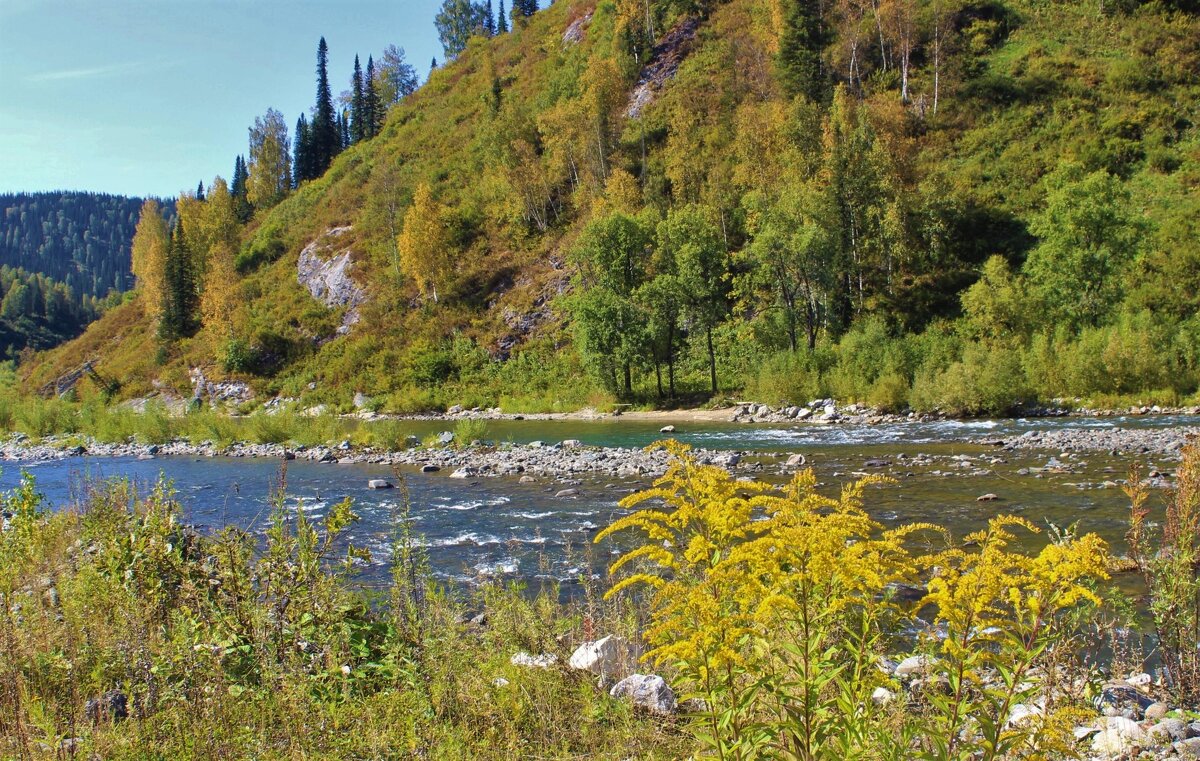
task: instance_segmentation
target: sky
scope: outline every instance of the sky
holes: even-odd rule
[[[365,70],[368,53],[377,57],[389,43],[402,47],[423,80],[433,57],[442,58],[432,21],[441,0],[0,0],[0,191],[86,190],[136,196],[172,197],[218,175],[230,179],[236,155],[247,153],[247,127],[270,106],[282,112],[290,128],[314,103],[316,50],[321,35],[329,46],[329,76],[335,97],[348,88],[356,52]]]

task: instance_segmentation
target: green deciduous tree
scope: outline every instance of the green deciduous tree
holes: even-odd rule
[[[645,354],[646,344],[645,321],[635,308],[634,295],[644,281],[654,237],[650,226],[638,218],[619,211],[589,223],[570,255],[579,269],[576,284],[579,295],[572,301],[577,341],[584,360],[609,388],[616,389],[618,370],[623,376],[623,390],[626,395],[632,394],[632,366]]]
[[[447,60],[453,60],[465,49],[468,41],[473,36],[485,33],[487,22],[487,9],[484,4],[470,0],[444,0],[438,13],[435,17],[435,26]]]
[[[1024,268],[1046,307],[1047,324],[1066,323],[1075,328],[1099,324],[1116,306],[1123,295],[1125,270],[1138,256],[1147,225],[1131,206],[1128,191],[1119,179],[1102,170],[1087,174],[1079,164],[1066,164],[1047,179],[1048,193],[1045,209],[1033,218],[1029,229],[1039,238],[1039,244],[1030,254]]]
[[[683,316],[692,329],[704,335],[709,368],[711,390],[714,395],[719,392],[712,332],[728,314],[728,286],[729,258],[721,231],[717,213],[710,207],[698,204],[690,204],[672,209],[657,228],[657,243],[662,259],[672,262],[679,291],[683,298]]]

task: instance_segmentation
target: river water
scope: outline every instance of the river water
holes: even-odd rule
[[[1036,430],[1080,427],[1160,427],[1198,424],[1200,417],[1160,417],[953,421],[872,426],[762,425],[706,423],[681,424],[674,437],[702,448],[757,452],[738,473],[778,480],[775,467],[792,452],[804,453],[828,494],[863,472],[890,475],[897,483],[872,487],[867,496],[868,511],[885,526],[927,520],[949,527],[957,536],[980,527],[996,512],[1019,514],[1039,525],[1079,523],[1080,530],[1097,532],[1122,552],[1129,503],[1115,483],[1128,473],[1131,460],[1097,452],[1059,459],[1059,453],[1029,451],[1007,452],[977,441]],[[569,587],[583,574],[601,573],[617,547],[591,544],[597,531],[622,513],[616,501],[648,482],[598,478],[576,481],[579,497],[557,498],[562,481],[522,484],[511,478],[451,479],[444,474],[407,471],[403,474],[414,532],[420,535],[436,576],[455,583],[498,577],[560,581]],[[260,534],[265,529],[270,495],[281,474],[280,461],[225,458],[161,457],[149,460],[86,457],[26,465],[52,505],[70,504],[89,479],[121,477],[149,486],[161,477],[171,481],[185,512],[185,520],[207,531],[234,524]],[[286,465],[289,502],[319,520],[330,504],[350,496],[362,520],[351,529],[351,541],[370,550],[372,562],[362,569],[366,583],[384,580],[403,490],[369,490],[368,479],[395,477],[385,466],[320,464],[297,460]],[[558,441],[569,438],[600,446],[643,446],[661,438],[659,423],[607,419],[603,421],[490,421],[488,437],[500,442]],[[1173,472],[1176,460],[1147,454],[1140,459],[1147,468]],[[0,488],[9,489],[20,479],[20,466],[11,465],[0,472]],[[413,422],[413,434],[420,436],[446,428],[446,423]],[[979,495],[997,494],[997,501],[978,502]],[[754,471],[754,462],[765,464],[762,473]],[[1031,546],[1045,539],[1029,538]]]

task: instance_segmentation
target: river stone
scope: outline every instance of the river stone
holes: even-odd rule
[[[1092,751],[1106,758],[1113,758],[1127,754],[1145,742],[1145,733],[1137,723],[1125,717],[1104,717],[1098,721],[1097,726],[1100,730],[1092,739]]]
[[[556,498],[566,498],[579,496],[581,493],[579,489],[572,488],[569,488],[558,491],[555,495]]]
[[[454,434],[449,431],[443,431],[438,435],[437,440],[441,445],[446,446],[450,444],[454,441]]]
[[[897,665],[894,672],[895,676],[902,678],[913,675],[925,670],[933,664],[927,656],[916,655],[905,658]]]
[[[871,699],[874,704],[878,706],[883,706],[889,704],[895,697],[894,693],[884,687],[880,686],[875,689],[872,694]]]
[[[1200,737],[1193,737],[1176,742],[1171,746],[1179,758],[1191,761],[1200,761]]]
[[[1131,675],[1126,681],[1127,683],[1144,692],[1148,692],[1153,680],[1149,674],[1143,672]]]
[[[1188,738],[1188,728],[1186,723],[1180,719],[1174,718],[1166,718],[1149,728],[1147,735],[1158,744],[1165,745]]]
[[[1165,717],[1171,708],[1165,703],[1157,702],[1146,707],[1144,714],[1144,718],[1149,721],[1156,721]]]
[[[610,692],[611,697],[629,699],[635,706],[659,715],[670,715],[676,710],[676,699],[672,690],[660,676],[652,675],[633,674],[617,683]]]
[[[537,479],[531,476],[525,475],[520,477],[519,483],[525,484],[529,484],[536,483]]]
[[[976,502],[988,502],[1000,500],[999,496],[993,493],[988,493],[977,497]]]
[[[464,466],[457,469],[449,475],[450,478],[461,479],[471,478],[476,476],[478,472],[474,467]]]
[[[798,467],[806,465],[806,457],[802,454],[793,454],[787,459],[786,465],[790,467]]]
[[[805,407],[798,410],[794,418],[798,420],[805,420],[810,419],[813,413],[810,408]]]
[[[544,653],[538,656],[534,656],[525,651],[521,651],[511,656],[510,663],[513,665],[526,667],[547,669],[555,665],[558,659],[554,654],[548,653]]]
[[[659,433],[675,433],[677,428],[673,425],[667,425],[660,428]]]
[[[568,439],[561,442],[561,447],[564,449],[574,449],[581,448],[583,445],[581,441],[576,439]]]
[[[579,646],[569,659],[570,667],[577,670],[586,670],[603,677],[620,678],[628,674],[638,655],[637,649],[627,640],[618,636],[611,635],[593,642],[586,642]]]
[[[120,690],[111,690],[101,695],[88,700],[85,705],[85,717],[94,724],[103,720],[118,721],[128,718],[128,696]]]
[[[373,489],[388,489],[393,488],[393,484],[386,480],[382,479],[372,479],[368,481],[368,488]]]
[[[422,473],[431,473],[440,471],[441,467],[437,465],[429,464],[425,464],[420,469]]]
[[[1111,715],[1124,715],[1128,718],[1135,718],[1140,717],[1143,711],[1155,701],[1144,695],[1126,681],[1115,681],[1104,685],[1100,695],[1095,701],[1097,709],[1103,712],[1111,711]]]

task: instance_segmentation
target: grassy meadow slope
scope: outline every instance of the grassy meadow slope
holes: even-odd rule
[[[559,0],[508,35],[478,40],[391,112],[381,135],[343,151],[323,178],[306,183],[274,208],[260,210],[245,229],[232,341],[208,325],[190,338],[163,345],[135,302],[113,310],[77,340],[23,365],[23,386],[34,390],[91,358],[126,398],[166,389],[187,395],[190,369],[249,382],[261,398],[280,395],[346,408],[357,391],[398,412],[459,403],[549,410],[608,404],[621,394],[572,343],[569,297],[579,267],[571,253],[587,223],[624,208],[657,220],[690,203],[712,210],[730,254],[726,315],[713,333],[721,390],[774,402],[827,394],[893,407],[943,408],[961,412],[997,411],[1023,400],[1066,395],[1182,401],[1200,384],[1200,260],[1193,251],[1200,211],[1200,145],[1194,124],[1200,97],[1200,21],[1157,2],[1112,10],[1085,3],[979,0],[949,6],[912,51],[905,104],[894,44],[885,69],[870,19],[832,12],[820,58],[830,81],[848,87],[850,107],[790,101],[778,77],[779,5],[771,0],[734,0],[710,5],[692,43],[658,53],[683,62],[636,119],[625,110],[648,52],[625,44],[627,23],[613,0]],[[754,201],[799,177],[826,193],[830,129],[837,117],[864,129],[887,201],[869,210],[888,242],[886,284],[864,296],[840,312],[836,296],[813,298],[822,320],[811,352],[789,352],[768,289],[750,277],[757,220]],[[1105,277],[1121,286],[1105,317],[1063,334],[1035,302],[1020,301],[1011,336],[994,330],[999,302],[1026,286],[997,275],[964,313],[960,299],[990,256],[1000,255],[1016,274],[1052,224],[1038,227],[1054,177],[1106,172],[1141,232],[1133,263]],[[422,297],[400,265],[395,243],[416,186],[428,182],[441,205],[454,263],[447,287],[436,302]],[[370,295],[356,326],[337,337],[341,314],[316,302],[296,279],[298,252],[329,228],[353,226],[337,243],[353,250],[353,277]],[[680,395],[705,395],[709,368],[698,330],[678,348]],[[633,401],[654,398],[655,368],[643,358],[633,367]],[[659,3],[657,39],[687,20],[672,4]],[[575,23],[586,31],[577,42],[563,36]],[[914,2],[914,12],[928,14],[943,6]],[[84,380],[80,396],[98,392]]]

